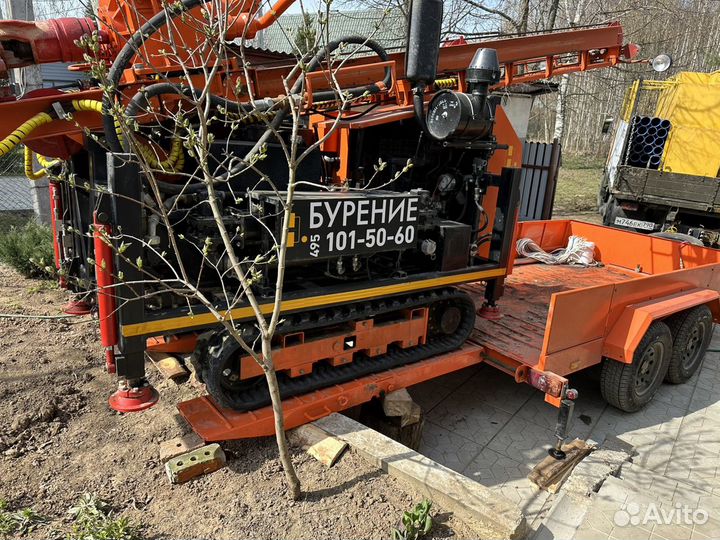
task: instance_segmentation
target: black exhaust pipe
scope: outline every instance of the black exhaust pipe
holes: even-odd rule
[[[436,78],[443,16],[443,0],[412,0],[410,8],[407,31],[407,42],[405,60],[405,76],[413,85],[413,101],[415,116],[423,131],[427,134],[424,107],[424,94],[426,86],[432,84]]]
[[[414,87],[420,84],[429,85],[436,79],[443,15],[443,0],[412,0],[408,21],[407,42],[405,61],[405,70],[406,78],[412,82]]]

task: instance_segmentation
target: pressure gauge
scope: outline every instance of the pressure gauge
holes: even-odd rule
[[[436,94],[430,102],[426,120],[427,129],[430,135],[436,139],[443,140],[449,138],[476,139],[484,137],[490,134],[492,127],[492,113],[486,99],[479,95],[469,94],[448,90],[444,90]]]

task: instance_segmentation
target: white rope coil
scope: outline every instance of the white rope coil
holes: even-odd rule
[[[596,266],[599,264],[594,258],[595,244],[579,236],[569,236],[567,247],[556,250],[551,253],[547,253],[541,248],[530,238],[523,238],[518,240],[516,246],[517,253],[521,256],[531,258],[543,263],[553,265],[564,264],[585,266],[583,267]]]

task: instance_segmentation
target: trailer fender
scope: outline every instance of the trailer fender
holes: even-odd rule
[[[720,292],[708,289],[696,288],[644,302],[626,306],[620,317],[610,330],[603,343],[603,356],[607,357],[626,363],[632,362],[635,350],[653,321],[662,319],[674,314],[706,303],[713,313],[714,321],[720,320]]]

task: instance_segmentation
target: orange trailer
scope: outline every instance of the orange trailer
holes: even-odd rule
[[[290,428],[362,403],[376,397],[483,361],[514,377],[517,382],[529,384],[546,393],[546,401],[559,407],[556,449],[562,443],[576,393],[568,386],[568,375],[603,362],[601,381],[603,397],[615,406],[631,413],[648,403],[663,380],[681,384],[699,368],[710,340],[713,322],[720,322],[720,251],[616,229],[574,221],[537,221],[519,223],[515,238],[530,238],[547,252],[566,246],[571,234],[596,243],[595,259],[602,264],[592,267],[546,265],[531,259],[515,258],[511,274],[507,278],[498,316],[477,318],[474,333],[463,348],[455,352],[290,399],[285,402],[286,427]],[[220,408],[207,396],[179,404],[179,409],[200,436],[209,441],[261,436],[274,433],[271,407],[243,413]],[[482,307],[484,287],[483,281],[463,286],[476,298],[478,311]]]

